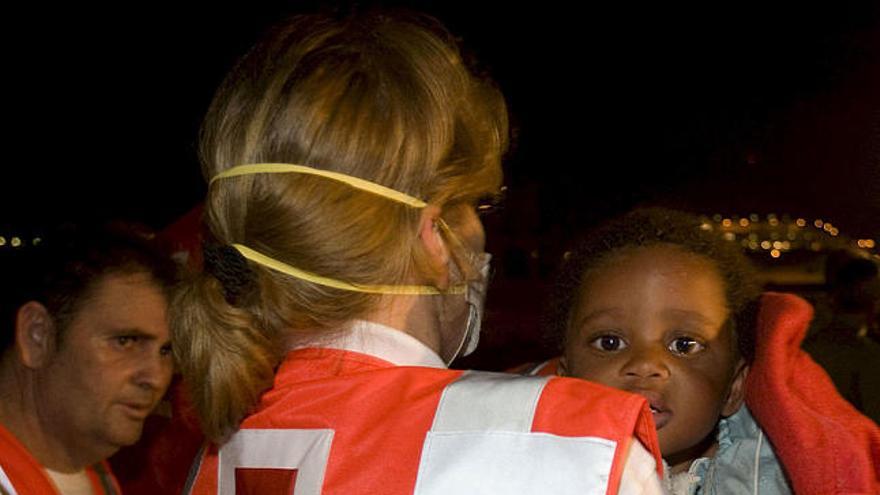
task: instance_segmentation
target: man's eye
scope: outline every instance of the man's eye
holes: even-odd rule
[[[160,355],[165,356],[169,356],[171,355],[173,350],[171,344],[163,345],[160,349]]]
[[[695,339],[690,337],[678,337],[669,344],[668,348],[673,354],[682,355],[691,355],[699,352],[706,348],[704,345]]]
[[[118,336],[114,338],[116,345],[125,348],[130,347],[138,341],[138,337],[132,336]]]
[[[589,344],[594,348],[602,351],[611,352],[618,351],[625,348],[626,344],[622,338],[614,335],[602,335],[593,339]]]

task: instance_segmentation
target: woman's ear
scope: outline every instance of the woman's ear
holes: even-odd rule
[[[15,344],[21,363],[25,366],[32,369],[38,369],[44,366],[50,361],[55,349],[56,330],[53,319],[44,305],[35,301],[30,301],[21,306],[16,314],[15,329]]]
[[[738,411],[744,402],[745,388],[745,383],[749,370],[749,366],[741,357],[736,366],[736,370],[726,399],[721,413],[724,418],[732,415]]]
[[[447,288],[449,284],[449,267],[450,253],[442,237],[439,225],[440,219],[440,208],[435,205],[428,205],[422,211],[419,227],[419,239],[427,256],[429,275],[434,285],[441,289]]]

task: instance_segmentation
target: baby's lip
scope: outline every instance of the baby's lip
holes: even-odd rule
[[[647,399],[656,427],[658,430],[665,426],[669,421],[673,414],[666,404],[661,394],[657,392],[648,390],[635,390],[633,392],[643,396]]]

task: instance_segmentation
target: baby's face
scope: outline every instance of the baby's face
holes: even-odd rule
[[[720,417],[734,413],[742,401],[732,389],[740,390],[742,374],[734,372],[739,368],[732,333],[726,323],[728,316],[722,279],[709,260],[663,245],[633,250],[617,256],[585,277],[581,299],[575,307],[569,323],[563,366],[567,375],[587,379],[643,395],[649,400],[657,427],[662,454],[672,467],[703,455],[712,442],[711,434]]]

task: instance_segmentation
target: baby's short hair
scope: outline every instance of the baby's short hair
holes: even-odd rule
[[[731,315],[727,323],[732,326],[740,354],[750,363],[754,357],[754,335],[758,299],[761,291],[754,268],[737,243],[725,240],[713,225],[690,213],[657,207],[636,209],[606,222],[582,236],[574,249],[566,253],[552,289],[545,320],[545,334],[558,350],[565,345],[568,322],[574,307],[580,299],[583,281],[588,272],[600,267],[621,251],[658,245],[671,245],[705,259],[715,266],[724,284],[725,300]]]

